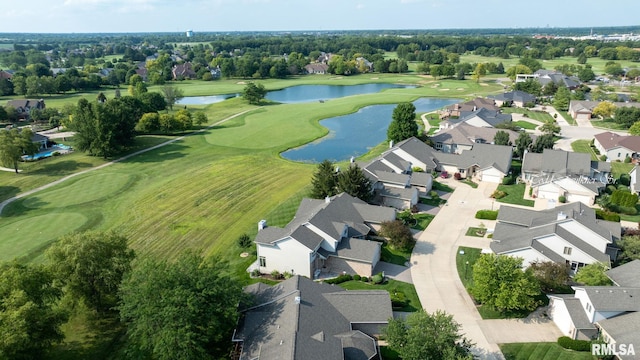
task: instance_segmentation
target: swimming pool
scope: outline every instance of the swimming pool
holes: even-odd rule
[[[67,145],[61,144],[57,144],[52,146],[44,151],[37,153],[32,156],[26,156],[26,155],[21,158],[24,160],[38,160],[44,158],[53,156],[53,153],[63,151],[65,153],[71,150],[72,148],[73,147]]]

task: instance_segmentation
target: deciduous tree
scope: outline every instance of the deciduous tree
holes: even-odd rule
[[[29,129],[22,129],[20,130],[15,128],[4,131],[0,131],[0,162],[5,166],[13,168],[17,174],[19,172],[18,165],[23,155],[34,155],[38,150],[38,145],[32,141],[33,132]]]
[[[610,278],[604,273],[609,269],[604,264],[600,263],[593,263],[585,266],[579,269],[574,277],[574,280],[579,283],[589,286],[604,286],[613,284]]]
[[[72,299],[81,301],[89,308],[99,313],[106,313],[118,304],[118,290],[125,273],[130,270],[134,254],[133,250],[129,249],[127,243],[127,238],[112,232],[86,232],[68,235],[63,237],[55,243],[47,250],[46,255],[52,272],[64,286],[65,291]]]
[[[501,131],[497,131],[495,135],[493,140],[495,145],[511,145],[509,134],[505,131],[499,130]]]
[[[537,153],[541,153],[546,149],[552,149],[555,143],[555,140],[554,135],[550,134],[545,134],[537,137],[536,140],[531,147],[531,151]]]
[[[192,253],[182,254],[175,262],[162,261],[149,257],[138,263],[123,283],[121,290],[122,302],[119,308],[122,320],[127,326],[127,334],[130,341],[130,352],[137,354],[143,358],[166,359],[206,359],[221,358],[228,355],[229,340],[237,319],[236,309],[242,295],[240,283],[229,277],[227,265],[215,258],[208,261]]]
[[[530,265],[534,275],[539,282],[543,291],[546,292],[551,292],[556,291],[564,287],[566,287],[570,279],[567,265],[558,263],[551,261],[536,261]]]
[[[432,314],[426,313],[422,308],[418,312],[412,313],[405,318],[390,319],[387,327],[382,330],[390,348],[398,352],[403,360],[418,360],[473,359],[470,349],[473,344],[462,335],[460,325],[454,320],[453,316],[439,310]]]
[[[182,89],[172,86],[165,86],[162,88],[162,92],[164,96],[164,98],[169,109],[173,110],[173,107],[177,101],[181,100],[184,96]]]
[[[392,121],[389,126],[387,132],[388,139],[394,141],[396,143],[414,136],[418,136],[418,126],[415,120],[416,114],[415,115],[416,108],[412,103],[404,102],[406,103],[401,103],[395,107],[392,116]]]
[[[473,267],[473,286],[471,290],[472,295],[480,302],[503,312],[523,310],[533,311],[539,304],[534,297],[540,294],[540,287],[531,270],[522,271],[522,259],[509,256],[492,254],[482,254]]]
[[[243,90],[242,94],[243,98],[250,103],[248,104],[259,105],[266,95],[267,92],[263,84],[257,84],[253,82],[249,82]]]
[[[636,235],[630,236],[628,235],[623,237],[619,244],[622,250],[622,252],[619,259],[621,263],[625,263],[634,260],[640,259],[640,236]]]
[[[608,101],[602,101],[593,109],[592,114],[592,115],[597,117],[598,116],[606,119],[607,118],[611,118],[611,117],[614,113],[616,109],[616,107],[612,102]]]
[[[532,142],[533,142],[531,137],[528,133],[524,132],[521,132],[515,142],[516,149],[515,150],[517,157],[522,158],[523,155],[525,151],[526,150],[530,149]]]
[[[406,225],[400,220],[394,220],[392,221],[386,221],[381,224],[380,234],[388,239],[388,243],[392,248],[404,250],[408,250],[412,248],[415,242],[412,234],[410,228]]]

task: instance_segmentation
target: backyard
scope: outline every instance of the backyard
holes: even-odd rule
[[[503,198],[496,199],[497,202],[518,205],[533,207],[536,201],[532,200],[524,199],[524,195],[526,186],[523,182],[519,184],[505,185],[502,184],[498,185],[497,190],[505,193],[506,194]]]
[[[588,140],[576,140],[570,144],[574,152],[587,153],[591,155],[591,160],[593,161],[597,161],[599,160],[597,155],[594,150],[590,145],[590,141]]]

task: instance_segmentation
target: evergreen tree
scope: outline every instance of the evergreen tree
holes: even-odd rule
[[[318,165],[317,170],[314,174],[312,180],[311,198],[322,199],[336,195],[337,191],[337,177],[334,164],[330,160],[325,160]]]
[[[530,135],[526,132],[522,132],[518,137],[515,142],[516,150],[515,148],[516,155],[517,157],[522,158],[523,155],[525,151],[529,149],[532,143],[532,139]]]
[[[559,111],[566,111],[568,110],[571,97],[571,94],[568,88],[564,86],[560,86],[557,91],[553,101],[553,106]]]
[[[364,174],[363,170],[356,164],[351,164],[346,170],[339,173],[337,177],[337,183],[338,193],[344,192],[367,202],[371,200],[373,196],[372,189],[372,185],[369,179]]]
[[[416,109],[413,103],[400,103],[394,110],[392,116],[392,121],[389,126],[387,132],[388,139],[397,143],[410,137],[418,135],[418,126],[415,120],[416,115],[415,113]]]
[[[505,131],[499,130],[501,131],[497,131],[494,137],[494,144],[497,145],[511,145],[509,138],[509,134]]]

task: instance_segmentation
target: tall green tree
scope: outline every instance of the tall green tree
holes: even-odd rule
[[[406,102],[398,104],[394,109],[392,116],[392,121],[388,127],[387,134],[388,139],[393,141],[396,143],[414,136],[418,136],[418,125],[415,120],[416,114],[415,115],[416,107],[411,103]]]
[[[622,250],[621,255],[620,253],[619,262],[624,263],[635,260],[640,260],[640,235],[625,235],[622,239],[618,244]]]
[[[263,84],[257,84],[253,82],[248,82],[244,89],[243,88],[242,97],[250,103],[248,104],[259,105],[266,95],[267,92]]]
[[[522,158],[523,154],[524,154],[525,150],[529,150],[533,141],[531,137],[528,133],[524,132],[521,132],[515,142],[515,152],[517,157]]]
[[[550,134],[545,134],[537,137],[535,141],[532,145],[530,149],[533,152],[537,153],[541,153],[546,149],[552,149],[555,143],[555,139],[554,135]]]
[[[601,263],[593,263],[585,266],[579,269],[575,275],[574,280],[579,283],[589,286],[602,286],[613,285],[613,283],[609,277],[606,274],[608,267]]]
[[[228,276],[228,265],[216,259],[208,261],[192,253],[183,254],[174,262],[160,261],[149,256],[136,265],[121,287],[122,302],[119,308],[122,320],[127,326],[130,353],[137,354],[137,357],[163,360],[176,359],[208,359],[228,357],[229,340],[237,319],[237,306],[242,296],[240,283]]]
[[[373,196],[372,183],[364,174],[363,170],[356,164],[351,164],[346,170],[340,171],[337,177],[337,185],[338,193],[344,192],[350,195],[358,198],[366,202],[370,201]]]
[[[33,132],[29,129],[18,129],[14,128],[6,131],[0,131],[0,162],[5,166],[13,168],[17,174],[19,172],[18,165],[23,155],[34,155],[38,150],[39,146],[32,141]]]
[[[505,131],[499,130],[501,131],[497,131],[495,135],[493,140],[495,145],[511,145],[509,134]]]
[[[566,287],[570,280],[568,267],[566,264],[562,264],[551,261],[537,261],[532,263],[530,267],[534,275],[541,285],[541,289],[545,292],[551,292],[556,291],[564,287]]]
[[[328,198],[337,194],[337,175],[334,163],[325,159],[318,166],[316,171],[313,176],[312,181],[311,198],[322,199],[328,196]]]
[[[557,91],[553,100],[553,106],[559,111],[568,111],[569,105],[571,98],[571,94],[568,88],[564,86],[560,86]]]
[[[400,220],[395,220],[391,221],[386,221],[381,223],[380,234],[388,239],[389,245],[393,248],[403,250],[410,250],[414,247],[415,242],[413,235],[409,227]]]
[[[389,347],[397,352],[403,360],[426,360],[473,359],[470,349],[473,344],[461,334],[461,326],[454,320],[453,316],[439,310],[432,314],[426,313],[422,308],[418,312],[412,313],[404,319],[400,318],[390,319],[387,327],[382,330]]]
[[[177,101],[181,100],[184,96],[184,92],[180,88],[172,86],[165,86],[162,88],[162,92],[164,96],[166,103],[169,108],[169,109],[173,110],[173,107]]]
[[[560,133],[561,129],[559,125],[552,119],[553,120],[548,120],[544,122],[544,123],[540,128],[541,131],[545,134],[556,135]]]
[[[483,254],[473,266],[473,286],[471,290],[472,295],[481,303],[492,307],[502,312],[525,310],[532,311],[540,304],[534,297],[540,294],[540,285],[530,269],[522,270],[522,259],[504,255],[488,254]]]
[[[10,264],[0,264],[0,359],[40,359],[54,343],[61,341],[64,337],[60,327],[67,320],[68,315],[56,304],[61,295],[61,290],[54,285],[54,276],[41,265],[26,265],[15,262]]]
[[[51,270],[64,286],[65,291],[71,299],[82,301],[87,307],[99,313],[106,313],[113,309],[118,303],[118,290],[125,273],[131,269],[131,262],[135,256],[133,250],[129,249],[127,243],[127,238],[112,232],[86,232],[68,235],[61,238],[47,250],[46,256],[49,261]]]

